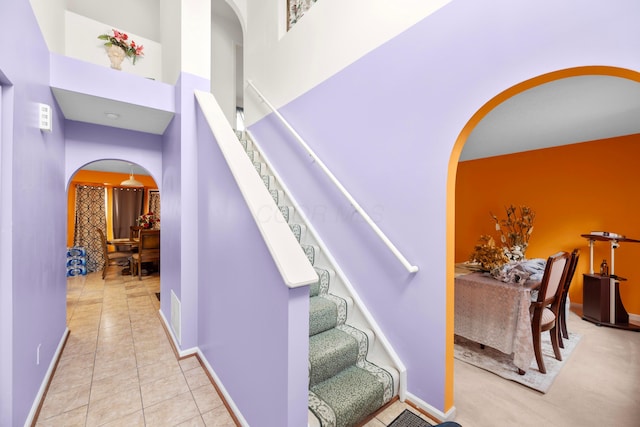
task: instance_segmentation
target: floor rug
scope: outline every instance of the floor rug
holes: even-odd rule
[[[563,360],[559,361],[555,359],[550,339],[549,333],[545,332],[542,336],[542,352],[547,374],[541,374],[534,358],[529,370],[523,375],[519,375],[513,361],[513,355],[508,355],[489,347],[481,349],[479,344],[456,335],[454,341],[454,358],[460,360],[536,390],[542,393],[546,393],[582,337],[578,334],[569,332],[569,339],[563,339],[564,349],[560,348]]]
[[[407,408],[387,426],[389,427],[428,427],[432,426],[432,425],[409,410]]]
[[[155,293],[156,296],[159,301],[160,301],[160,293]]]

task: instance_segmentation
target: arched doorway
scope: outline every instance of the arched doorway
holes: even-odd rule
[[[490,216],[490,210],[502,214],[505,204],[526,204],[538,211],[535,229],[527,257],[545,257],[558,250],[568,250],[587,245],[579,234],[620,223],[620,212],[613,214],[610,204],[606,209],[597,208],[598,194],[606,194],[605,199],[626,200],[622,192],[617,192],[618,183],[636,179],[607,161],[611,156],[618,157],[625,152],[635,157],[632,146],[638,142],[639,130],[633,129],[577,138],[562,145],[530,147],[519,153],[496,153],[480,158],[462,160],[465,146],[484,125],[492,112],[543,87],[571,83],[576,79],[592,76],[615,80],[636,90],[640,81],[640,72],[612,67],[589,67],[562,70],[535,77],[512,87],[497,95],[480,108],[467,123],[456,140],[449,167],[447,210],[448,214],[447,228],[449,247],[448,291],[449,331],[453,334],[454,310],[454,263],[466,260],[480,234],[495,234],[494,224]],[[621,111],[613,117],[588,117],[584,111],[582,119],[615,121],[625,115]],[[571,296],[578,302],[581,298],[581,286],[572,287]],[[588,260],[588,255],[582,259],[575,276],[580,278]],[[555,180],[564,191],[545,192]],[[569,122],[577,111],[565,112],[565,120]],[[629,289],[628,301],[637,300],[637,296]],[[626,222],[628,229],[633,230],[634,226],[630,217]],[[535,112],[519,111],[522,117]],[[633,212],[635,202],[631,201],[628,205]],[[453,366],[450,366],[451,379],[453,385]],[[636,226],[635,234],[640,235]]]

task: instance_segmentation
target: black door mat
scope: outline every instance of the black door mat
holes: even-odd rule
[[[389,427],[428,427],[432,426],[432,425],[414,413],[407,409],[406,409],[387,426]]]

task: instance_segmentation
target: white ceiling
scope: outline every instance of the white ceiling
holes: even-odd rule
[[[469,160],[576,143],[632,134],[640,133],[640,83],[626,79],[608,76],[590,75],[560,79],[525,91],[505,101],[492,110],[476,127],[472,132],[463,148],[460,160]]]

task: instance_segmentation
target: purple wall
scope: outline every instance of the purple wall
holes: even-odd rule
[[[157,135],[73,121],[64,121],[65,139],[65,183],[68,184],[75,173],[83,166],[93,161],[104,159],[115,159],[138,164],[146,169],[162,191],[162,137]]]
[[[66,326],[66,281],[65,272],[66,222],[66,195],[64,173],[64,140],[62,115],[55,105],[49,86],[49,52],[42,38],[28,1],[3,2],[0,8],[0,72],[10,84],[2,87],[2,149],[0,226],[2,231],[1,266],[2,309],[0,313],[1,342],[0,375],[0,425],[21,425],[25,422]],[[53,107],[53,133],[43,133],[35,127],[37,114],[36,103],[45,103]],[[40,363],[36,364],[36,348],[40,345]],[[15,48],[19,38],[20,48]]]
[[[198,205],[202,202],[198,189],[197,162],[200,155],[197,150],[196,119],[196,102],[193,90],[208,90],[210,86],[209,80],[182,72],[175,86],[176,116],[163,136],[163,189],[161,194],[163,230],[162,239],[162,249],[161,310],[167,321],[171,323],[171,290],[181,302],[181,341],[180,346],[182,350],[192,350],[197,346],[198,318],[198,258],[194,251],[202,233],[198,223]]]
[[[316,152],[406,257],[421,268],[417,275],[409,275],[319,171],[272,115],[250,128],[278,170],[387,335],[408,369],[408,392],[441,411],[445,410],[445,344],[453,338],[445,336],[446,301],[446,271],[454,266],[446,264],[447,243],[445,232],[449,213],[446,209],[448,165],[455,141],[468,120],[484,104],[506,88],[538,75],[561,69],[587,65],[609,65],[640,70],[640,28],[636,22],[640,12],[639,1],[602,2],[573,0],[559,3],[551,0],[525,3],[500,0],[480,2],[457,0],[280,109],[281,113]]]
[[[289,289],[285,284],[276,266],[204,117],[200,113],[198,120],[200,206],[198,223],[199,229],[198,345],[249,425],[298,426],[307,424],[307,381],[309,296],[307,287]]]

